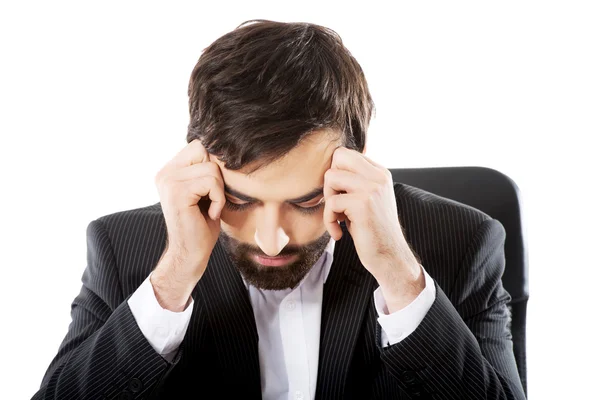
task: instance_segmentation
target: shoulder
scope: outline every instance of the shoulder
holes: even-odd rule
[[[124,210],[101,216],[96,220],[103,226],[111,240],[112,246],[116,253],[120,253],[129,249],[134,244],[140,242],[147,242],[146,247],[152,244],[152,240],[161,239],[166,232],[166,227],[160,203],[132,209]]]
[[[90,223],[88,229],[103,230],[112,250],[114,260],[125,296],[134,291],[154,268],[161,256],[166,244],[166,227],[160,203],[132,209],[124,210],[101,216]]]
[[[490,226],[502,229],[501,224],[483,212],[473,207],[406,184],[394,182],[394,187],[397,204],[399,221],[402,227],[407,241],[427,271],[441,286],[445,290],[452,285],[455,277],[471,247],[476,241],[482,229],[489,229]]]
[[[475,229],[484,221],[492,218],[480,210],[466,204],[444,197],[435,194],[419,188],[402,183],[394,182],[394,186],[399,216],[407,220],[406,222],[410,224],[415,223],[418,225],[428,224],[443,225],[447,228],[451,228],[462,222],[460,229]]]
[[[160,202],[154,204],[132,209],[123,210],[104,215],[95,220],[100,222],[110,231],[119,231],[121,232],[134,231],[145,228],[148,223],[164,223],[164,218]]]

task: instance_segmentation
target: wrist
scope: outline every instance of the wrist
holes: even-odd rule
[[[193,287],[190,285],[179,283],[173,280],[167,275],[163,275],[159,272],[153,271],[150,277],[150,282],[159,305],[164,309],[174,312],[180,312],[184,311],[189,301]]]
[[[387,278],[378,282],[380,286],[383,297],[385,300],[389,314],[393,313],[406,307],[416,299],[426,287],[425,276],[420,265],[418,267],[418,273],[404,274],[399,272],[395,274],[389,274]]]
[[[165,255],[151,274],[150,278],[150,282],[157,300],[162,308],[175,312],[180,312],[184,310],[188,304],[192,292],[201,276],[193,272],[193,269],[174,259],[168,255]]]

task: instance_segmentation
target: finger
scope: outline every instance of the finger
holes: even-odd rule
[[[324,179],[323,193],[323,197],[325,201],[329,198],[335,195],[340,194],[340,191],[336,190],[333,186],[328,183],[328,179],[327,177],[331,169],[330,169],[325,172]]]
[[[192,165],[174,170],[164,170],[157,178],[157,182],[163,182],[169,184],[178,183],[188,191],[191,190],[187,187],[191,184],[197,185],[197,181],[201,183],[192,193],[191,201],[195,200],[195,204],[202,200],[202,197],[208,197],[211,202],[209,212],[210,217],[214,219],[219,217],[222,209],[225,204],[224,185],[221,170],[217,164],[209,161]],[[208,187],[203,186],[205,181],[202,178],[210,178],[205,182],[210,182]],[[199,195],[199,199],[195,198]]]
[[[364,154],[361,154],[362,157],[366,160],[372,165],[381,169],[387,169],[387,168],[378,163],[374,161],[370,158]]]
[[[347,217],[344,212],[346,200],[350,195],[346,194],[339,194],[326,199],[323,216],[324,225],[334,240],[338,240],[342,237],[343,233],[338,221],[343,221],[347,219]]]
[[[352,193],[354,194],[339,194],[332,197],[326,202],[326,208],[329,208],[330,213],[343,216],[343,219],[354,222],[360,219],[364,212],[364,203],[362,194]],[[341,222],[342,219],[338,218]]]
[[[186,181],[188,191],[193,195],[192,198],[193,204],[197,204],[203,197],[208,196],[211,202],[208,212],[209,217],[214,220],[218,219],[225,204],[225,197],[223,189],[217,178],[211,175],[207,175]]]
[[[204,176],[214,176],[222,180],[223,180],[222,174],[219,166],[215,163],[209,161],[195,164],[172,171],[168,178],[178,181],[184,181],[197,178]]]
[[[223,186],[219,184],[219,179],[210,179],[211,186],[208,194],[211,201],[209,212],[209,216],[214,220],[219,219],[222,210],[225,205],[226,200],[223,188]]]
[[[368,190],[375,184],[372,182],[367,180],[362,176],[350,171],[338,169],[328,169],[324,176],[324,195],[326,198],[341,192],[352,193]]]
[[[195,139],[186,145],[168,164],[168,166],[175,169],[182,168],[198,163],[206,162],[210,160],[209,154],[199,139]]]
[[[363,176],[366,180],[376,180],[380,174],[378,169],[372,164],[364,158],[362,154],[354,150],[343,147],[337,147],[333,154],[331,168],[347,170]]]
[[[176,170],[170,178],[174,180],[183,182],[204,177],[210,177],[215,178],[210,180],[210,191],[206,193],[202,194],[202,196],[209,196],[211,203],[209,210],[210,217],[214,219],[219,218],[221,211],[225,204],[224,183],[221,171],[217,164],[209,161],[195,164]]]

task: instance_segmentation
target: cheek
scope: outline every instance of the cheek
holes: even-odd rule
[[[294,236],[294,242],[299,243],[308,243],[318,238],[325,232],[326,228],[323,221],[323,215],[321,211],[312,215],[302,216],[297,216],[295,219],[290,233]]]
[[[241,231],[246,224],[248,217],[249,213],[245,212],[236,212],[223,208],[221,214],[221,225],[222,229],[225,228],[226,232],[235,231]]]
[[[228,210],[224,208],[221,214],[221,228],[225,233],[239,241],[247,243],[254,243],[255,226],[254,219],[254,213],[250,211],[241,212]]]

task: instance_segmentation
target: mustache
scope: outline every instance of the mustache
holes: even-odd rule
[[[310,254],[319,248],[323,247],[324,243],[328,242],[331,237],[328,231],[325,231],[320,237],[304,245],[289,245],[282,249],[275,257],[284,257],[297,255],[301,257]],[[227,242],[235,248],[238,254],[245,254],[249,256],[253,256],[255,255],[267,258],[272,257],[265,254],[260,247],[247,243],[241,242],[228,235],[223,232],[220,232],[220,236],[227,244]]]
[[[302,247],[297,246],[293,246],[287,247],[283,249],[275,256],[269,256],[262,252],[260,248],[253,246],[245,244],[239,244],[238,249],[242,252],[247,253],[250,257],[255,255],[267,258],[274,257],[285,257],[297,255],[301,255],[304,252],[306,252],[306,246]]]
[[[249,256],[254,256],[254,255],[266,258],[282,258],[290,256],[294,256],[295,255],[299,253],[285,253],[281,252],[279,253],[275,256],[271,256],[261,253],[254,253],[248,252],[247,254],[251,255]]]

